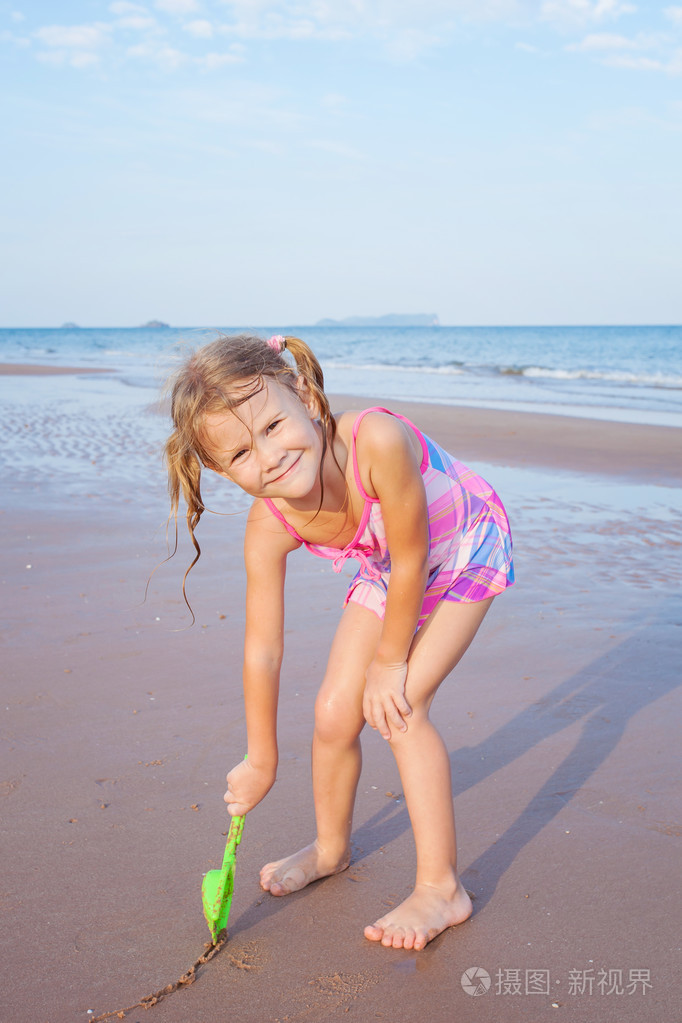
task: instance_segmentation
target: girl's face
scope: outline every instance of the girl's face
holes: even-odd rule
[[[272,378],[264,378],[264,388],[239,406],[238,410],[205,415],[204,430],[206,445],[217,467],[215,471],[232,481],[253,497],[282,498],[292,501],[308,497],[318,485],[322,446],[321,428],[315,422],[317,410],[304,384],[300,382],[298,395]],[[244,388],[248,389],[254,382],[244,381]]]

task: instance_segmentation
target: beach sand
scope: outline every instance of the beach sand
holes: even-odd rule
[[[348,579],[301,551],[290,558],[286,658],[282,680],[279,780],[271,794],[245,821],[227,942],[195,980],[148,1009],[132,1008],[126,1019],[162,1023],[259,1023],[358,1020],[508,1023],[521,1019],[611,1023],[674,1020],[678,1003],[680,794],[675,768],[679,743],[682,544],[679,431],[555,417],[393,403],[441,443],[487,476],[506,502],[514,533],[518,583],[496,601],[473,646],[437,697],[432,713],[450,749],[462,880],[476,895],[472,920],[440,936],[421,953],[385,949],[364,939],[362,929],[409,893],[414,869],[413,842],[394,759],[378,735],[366,734],[350,870],[287,898],[271,898],[257,887],[259,866],[308,842],[314,830],[308,756],[314,700]],[[241,506],[201,522],[202,558],[190,577],[189,594],[198,621],[191,629],[179,588],[190,550],[181,532],[179,554],[148,577],[164,557],[165,493],[157,449],[142,438],[134,465],[146,464],[146,475],[125,477],[131,438],[113,421],[107,458],[92,459],[92,473],[68,476],[68,449],[54,473],[36,476],[10,465],[3,504],[2,807],[4,865],[2,888],[3,1019],[16,1023],[66,1023],[124,1009],[182,977],[210,940],[201,907],[201,875],[220,864],[228,822],[223,802],[224,775],[241,757],[245,741],[240,676],[243,599]],[[487,971],[492,986],[482,997],[465,992],[461,975],[475,967]],[[46,422],[37,414],[21,425],[31,445]],[[334,407],[364,407],[369,400],[338,399]]]
[[[53,366],[37,364],[0,363],[0,375],[7,376],[40,376],[69,375],[89,373],[105,373],[112,372],[112,370],[99,367],[79,367]]]

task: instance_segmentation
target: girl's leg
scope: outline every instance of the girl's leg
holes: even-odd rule
[[[458,877],[456,861],[456,844],[449,757],[443,741],[429,718],[429,708],[439,685],[459,661],[471,642],[491,603],[491,599],[474,603],[441,602],[416,636],[408,661],[406,696],[413,710],[406,732],[395,732],[390,741],[398,766],[415,839],[417,858],[416,886],[413,892],[401,905],[365,929],[365,936],[386,946],[421,949],[441,931],[468,918],[472,911],[471,902]]]
[[[376,648],[381,632],[381,621],[364,607],[351,603],[344,612],[331,647],[326,673],[316,701],[312,759],[313,785],[317,830],[316,841],[287,858],[267,864],[261,871],[261,886],[274,895],[285,895],[302,888],[313,881],[345,869],[350,861],[350,838],[354,800],[361,768],[360,734],[365,723],[362,711],[362,701],[366,671]]]

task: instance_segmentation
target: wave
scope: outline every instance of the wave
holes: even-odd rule
[[[322,360],[326,369],[373,373],[380,372],[411,375],[494,375],[563,381],[598,381],[623,385],[670,389],[682,389],[682,376],[668,375],[661,373],[650,374],[619,370],[601,370],[581,368],[569,369],[552,368],[534,365],[524,366],[489,365],[458,362],[454,361],[442,365],[400,364],[385,362],[369,362],[357,363],[348,361]]]
[[[411,375],[418,374],[461,375],[466,372],[464,363],[454,362],[442,365],[422,365],[372,362],[368,363],[339,362],[322,358],[322,362],[325,370],[331,369],[349,371],[402,373]]]
[[[535,366],[512,367],[502,366],[496,368],[500,375],[509,376],[520,376],[539,379],[570,380],[593,380],[623,384],[674,389],[682,389],[682,376],[667,376],[661,373],[653,374],[642,374],[633,372],[612,370],[570,369],[552,369],[547,367]]]

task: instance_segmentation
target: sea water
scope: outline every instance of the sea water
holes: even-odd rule
[[[278,324],[254,329],[264,338],[278,332],[304,337],[322,361],[328,392],[358,397],[357,408],[369,397],[389,405],[397,399],[682,427],[682,327],[423,327],[309,327]],[[0,470],[3,480],[3,502],[25,505],[49,492],[51,501],[137,500],[140,495],[156,510],[166,508],[166,475],[161,454],[170,423],[157,407],[164,380],[188,351],[216,337],[219,330],[190,328],[61,329],[0,329],[0,362],[99,369],[98,373],[26,376],[0,375]],[[668,551],[676,547],[682,512],[682,491],[608,479],[582,479],[578,490],[573,475],[516,467],[512,470],[477,463],[476,468],[496,485],[517,524],[543,532],[549,514],[575,532],[577,523],[594,533],[605,520],[612,531],[615,510],[621,517],[647,515],[645,538],[655,535]],[[209,508],[219,512],[245,514],[250,500],[210,472],[202,477],[202,495]]]
[[[273,333],[294,334],[307,340],[322,363],[328,392],[379,398],[386,403],[396,399],[557,414],[682,427],[682,326],[489,327],[346,327],[276,325],[249,329],[266,337]],[[107,376],[90,377],[85,388],[97,402],[106,389],[146,391],[145,400],[151,400],[169,373],[186,352],[223,332],[232,333],[244,328],[108,328],[0,329],[0,362],[111,369]],[[52,391],[59,386],[54,376],[46,386]]]

